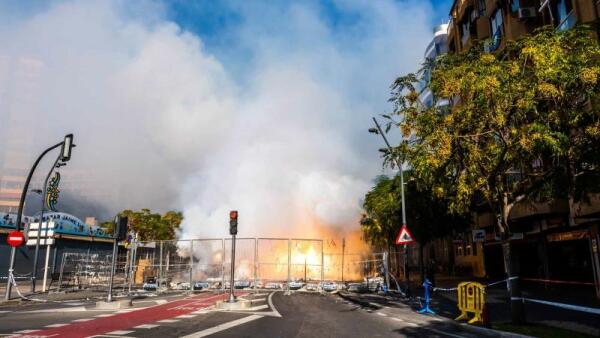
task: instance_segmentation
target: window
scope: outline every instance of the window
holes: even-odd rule
[[[491,16],[490,21],[492,36],[492,40],[489,46],[489,51],[492,52],[496,50],[499,46],[502,38],[503,32],[503,16],[502,11],[503,10],[499,9],[494,12],[495,13]]]
[[[557,30],[565,30],[570,28],[574,26],[576,19],[575,15],[573,15],[573,8],[571,0],[558,0],[554,9],[554,11],[556,14],[556,22],[558,25]]]
[[[479,16],[485,16],[486,14],[486,0],[479,0],[478,3]]]
[[[511,11],[514,13],[518,12],[519,8],[521,7],[520,4],[520,0],[512,0],[511,3]]]

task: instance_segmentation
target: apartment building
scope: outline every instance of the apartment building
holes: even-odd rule
[[[600,196],[590,196],[591,203],[581,203],[575,206],[576,213],[574,222],[569,222],[568,216],[569,212],[568,203],[560,200],[549,203],[522,204],[515,207],[510,216],[515,252],[520,253],[521,276],[524,281],[544,280],[565,281],[596,294],[600,299],[600,258],[598,249],[600,218]],[[534,32],[536,28],[549,24],[558,30],[566,30],[579,23],[594,25],[598,28],[600,5],[599,0],[455,0],[451,9],[447,37],[449,53],[463,53],[475,47],[491,52],[500,51],[506,46],[506,42]],[[497,234],[495,216],[483,207],[473,214],[474,224],[470,233],[456,234],[453,240],[453,251],[458,269],[465,268],[464,273],[480,277],[504,278],[504,268],[500,238]]]

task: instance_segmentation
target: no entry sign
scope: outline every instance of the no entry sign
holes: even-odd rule
[[[25,238],[22,232],[18,231],[13,231],[8,234],[7,238],[7,242],[10,246],[15,247],[21,246],[24,242]]]

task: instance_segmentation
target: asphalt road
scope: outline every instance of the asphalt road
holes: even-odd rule
[[[214,310],[214,302],[227,296],[208,293],[190,296],[155,297],[136,301],[133,308],[121,310],[103,311],[95,309],[91,302],[48,303],[26,306],[0,307],[0,336],[29,337],[179,337],[197,338],[207,336],[214,337],[428,337],[474,337],[461,331],[441,318],[418,315],[409,307],[401,304],[377,309],[366,308],[344,300],[336,295],[300,292],[287,296],[280,292],[270,293],[248,294],[242,296],[254,301],[250,310],[243,312],[224,312]]]

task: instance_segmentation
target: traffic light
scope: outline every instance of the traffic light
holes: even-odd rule
[[[128,217],[124,216],[117,215],[115,219],[115,229],[114,234],[116,234],[116,238],[119,242],[127,238],[128,226]]]
[[[70,160],[71,155],[72,147],[74,147],[73,140],[73,134],[69,134],[65,136],[64,141],[62,147],[61,160],[62,162],[66,162]]]
[[[233,235],[237,235],[238,216],[238,212],[234,210],[232,211],[230,211],[230,234]]]

